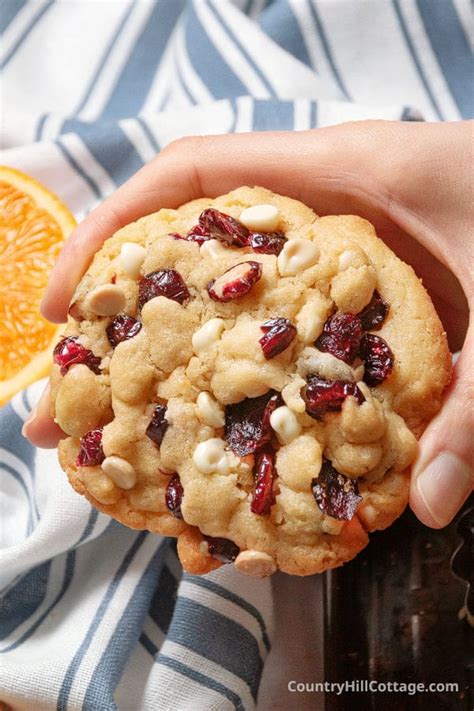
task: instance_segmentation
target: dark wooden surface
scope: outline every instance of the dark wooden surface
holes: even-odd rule
[[[382,682],[458,682],[460,693],[442,692],[407,694],[353,693],[338,696],[328,692],[325,697],[326,711],[449,711],[474,711],[474,630],[464,621],[459,620],[458,613],[464,601],[467,586],[452,576],[449,561],[462,540],[456,530],[457,519],[446,529],[435,531],[422,526],[408,510],[389,530],[371,535],[371,544],[354,561],[325,575],[324,597],[325,617],[325,680],[332,681],[367,679]],[[465,508],[474,504],[472,497]]]

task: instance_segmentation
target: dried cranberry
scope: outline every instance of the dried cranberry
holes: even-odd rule
[[[389,306],[377,290],[375,290],[371,300],[358,315],[363,329],[367,331],[380,329],[389,311]]]
[[[351,364],[357,356],[363,332],[360,320],[357,315],[350,313],[341,313],[331,316],[325,323],[322,333],[315,343],[316,347],[321,351],[327,352],[349,364]]]
[[[181,276],[177,271],[170,269],[165,269],[150,273],[144,277],[139,282],[139,307],[142,308],[147,301],[159,296],[163,296],[182,304],[188,299],[190,295],[187,287]]]
[[[302,395],[306,405],[306,410],[309,415],[315,419],[320,419],[324,414],[341,410],[345,399],[349,396],[354,396],[360,405],[365,400],[364,396],[355,383],[349,381],[339,380],[325,380],[315,375],[311,375],[308,379],[307,385],[303,388]]]
[[[104,461],[105,457],[102,446],[102,428],[97,428],[88,432],[80,438],[80,447],[78,455],[76,459],[76,466],[92,466],[99,465]]]
[[[359,494],[357,481],[352,480],[337,471],[328,460],[324,459],[318,477],[313,479],[311,484],[313,493],[318,506],[324,514],[340,520],[351,520],[362,498]]]
[[[146,430],[146,435],[156,444],[160,446],[169,424],[165,417],[167,409],[166,406],[156,405],[153,414],[152,418]]]
[[[211,239],[211,235],[210,232],[200,225],[196,225],[188,231],[185,240],[197,242],[199,246],[205,242]]]
[[[113,274],[111,278],[111,282],[112,284],[116,284],[116,274]]]
[[[236,559],[240,551],[237,545],[230,540],[225,538],[203,535],[207,543],[210,555],[224,563],[231,563]]]
[[[268,254],[279,255],[285,244],[286,238],[282,232],[270,232],[268,233],[251,233],[249,240],[249,245],[254,252]]]
[[[225,411],[225,438],[228,445],[237,456],[245,456],[255,451],[270,441],[272,434],[272,429],[270,425],[270,416],[275,409],[283,404],[281,395],[271,389],[268,393],[256,398],[247,398],[238,403],[226,406]]]
[[[230,268],[220,276],[210,282],[207,286],[207,290],[212,300],[219,302],[228,302],[245,296],[260,279],[262,275],[262,264],[254,261],[246,261],[238,264]]]
[[[114,348],[120,343],[133,337],[138,334],[142,326],[141,322],[131,316],[123,315],[119,315],[112,320],[106,329],[107,336],[110,343]]]
[[[210,208],[203,211],[199,218],[199,226],[202,230],[204,234],[208,234],[213,238],[234,246],[243,247],[247,246],[250,233],[248,229],[241,223],[232,217],[213,208]]]
[[[273,485],[276,474],[274,459],[274,450],[270,447],[266,447],[257,454],[254,472],[254,478],[255,480],[251,504],[251,511],[256,514],[261,515],[268,515],[274,502]]]
[[[394,361],[394,357],[393,353],[385,340],[378,336],[368,333],[362,338],[359,354],[364,362],[364,382],[370,386],[376,386],[383,382],[392,372]]]
[[[271,359],[283,352],[291,343],[294,339],[297,332],[295,326],[287,318],[276,318],[265,321],[260,327],[264,335],[259,340],[263,353],[266,359]]]
[[[94,355],[92,351],[88,349],[78,342],[78,336],[64,337],[56,346],[53,352],[53,359],[55,363],[61,366],[60,371],[63,376],[73,364],[84,364],[97,374],[101,373],[99,367],[101,362],[101,358]]]
[[[167,486],[165,494],[165,502],[168,509],[176,518],[182,518],[181,505],[184,491],[180,479],[179,474],[175,473],[170,479]]]

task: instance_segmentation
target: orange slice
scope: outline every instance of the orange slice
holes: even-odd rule
[[[0,404],[6,402],[12,395],[48,373],[51,362],[51,353],[58,334],[58,327],[45,320],[39,313],[39,305],[53,265],[63,242],[76,224],[73,216],[57,197],[39,182],[24,173],[8,167],[0,166]]]

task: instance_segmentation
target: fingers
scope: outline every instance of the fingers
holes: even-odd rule
[[[442,409],[431,423],[420,440],[420,453],[413,470],[411,483],[410,502],[411,508],[423,523],[434,528],[441,528],[450,522],[474,488],[473,451],[472,447],[474,411],[474,385],[472,368],[474,341],[474,330],[471,326],[462,354],[455,367],[454,378]]]
[[[34,445],[43,448],[53,448],[57,447],[59,440],[65,437],[65,434],[53,420],[50,414],[50,387],[48,383],[37,405],[32,411],[29,418],[25,422],[22,429],[22,434]]]
[[[415,210],[404,209],[402,201],[410,197],[410,204],[426,187],[422,171],[439,172],[439,166],[427,165],[423,159],[414,165],[413,156],[418,145],[427,145],[426,153],[433,155],[440,136],[431,127],[393,122],[357,122],[306,132],[273,132],[188,138],[172,143],[90,215],[72,234],[59,258],[43,301],[42,313],[53,322],[64,322],[73,291],[94,253],[109,236],[120,227],[162,207],[172,208],[197,197],[213,197],[245,184],[260,185],[308,204],[320,214],[360,214],[373,222],[383,238],[406,260],[422,268],[421,275],[429,287],[439,284],[439,275],[450,288],[443,293],[452,309],[464,309],[462,290],[444,265],[438,264],[436,278],[427,281],[422,267],[433,260],[427,249],[448,265],[454,250],[446,250],[435,241],[430,245],[425,216],[418,218]],[[416,251],[406,236],[407,231],[418,236],[423,243]],[[454,141],[449,133],[448,146]]]
[[[68,305],[75,287],[88,265],[93,255],[105,240],[121,227],[163,207],[173,208],[195,198],[206,196],[213,197],[245,184],[261,185],[313,204],[315,185],[307,179],[317,166],[323,165],[323,156],[336,150],[336,145],[331,137],[335,129],[324,129],[320,132],[284,133],[241,134],[226,136],[199,137],[182,139],[171,144],[88,216],[73,232],[65,244],[54,269],[42,302],[42,313],[49,320],[60,323],[66,321]],[[331,192],[335,184],[335,170],[328,169],[332,181]],[[312,157],[307,156],[311,142]]]

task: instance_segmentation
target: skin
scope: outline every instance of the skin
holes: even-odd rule
[[[474,328],[468,317],[474,297],[474,285],[471,272],[473,249],[470,228],[473,222],[473,195],[472,164],[474,122],[432,124],[371,121],[350,123],[306,132],[275,132],[186,138],[173,142],[87,217],[74,231],[62,250],[44,297],[42,311],[45,317],[58,324],[66,320],[69,299],[92,257],[106,239],[123,226],[162,207],[173,208],[198,197],[214,197],[246,184],[259,185],[299,200],[313,208],[319,215],[352,213],[363,216],[374,224],[378,234],[403,260],[411,264],[427,288],[444,324],[452,351],[462,350],[441,410],[420,439],[420,454],[413,468],[410,504],[417,517],[428,526],[439,528],[448,524],[474,487],[472,459],[473,375],[472,371]],[[49,417],[49,396],[47,391],[23,431],[33,444],[43,447],[54,447],[62,433]],[[416,485],[425,470],[424,487]],[[431,489],[426,492],[426,479]]]

